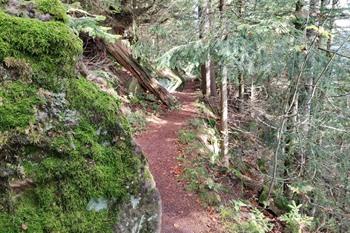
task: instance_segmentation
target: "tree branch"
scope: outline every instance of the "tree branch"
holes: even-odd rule
[[[340,53],[336,51],[329,50],[322,48],[319,47],[318,49],[322,51],[323,51],[337,55],[341,57],[347,58],[350,59],[350,56],[345,55]]]

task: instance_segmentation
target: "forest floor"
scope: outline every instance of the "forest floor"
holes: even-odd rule
[[[162,228],[161,233],[214,233],[221,232],[217,220],[217,216],[201,205],[198,196],[185,190],[185,184],[179,180],[177,172],[178,168],[178,163],[177,159],[181,154],[182,146],[178,141],[178,131],[185,128],[188,121],[198,116],[197,110],[195,103],[199,96],[199,89],[197,83],[193,82],[188,82],[183,91],[174,93],[181,105],[179,109],[169,111],[156,118],[151,119],[151,122],[146,129],[136,137],[136,142],[141,148],[147,158],[158,189],[160,193],[162,201]]]

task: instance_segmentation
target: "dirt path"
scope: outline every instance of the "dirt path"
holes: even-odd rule
[[[199,233],[208,232],[212,233],[217,232],[215,228],[215,223],[212,219],[209,214],[198,202],[198,198],[196,195],[186,192],[183,184],[179,182],[174,171],[176,167],[177,163],[176,159],[179,155],[181,147],[178,143],[178,131],[186,126],[186,123],[197,115],[194,103],[197,98],[199,93],[194,82],[189,82],[183,92],[175,93],[182,105],[181,109],[168,112],[163,115],[152,122],[148,127],[141,135],[137,136],[136,141],[143,151],[149,162],[151,171],[156,181],[156,183],[161,195],[163,212],[162,219],[162,233]]]

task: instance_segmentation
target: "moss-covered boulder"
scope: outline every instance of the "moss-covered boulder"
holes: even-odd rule
[[[75,64],[82,51],[82,43],[66,24],[59,22],[44,22],[36,19],[20,18],[0,12],[0,233],[27,232],[39,233],[44,232],[97,232],[134,232],[154,232],[159,218],[157,194],[146,175],[147,171],[142,155],[136,153],[129,131],[128,123],[120,111],[120,101],[115,97],[109,95],[75,72]]]
[[[55,20],[64,21],[64,22],[68,20],[68,18],[66,14],[66,10],[61,1],[59,0],[35,0],[37,7],[41,12],[46,14],[50,14]]]
[[[56,91],[60,91],[64,89],[68,76],[72,76],[74,70],[77,57],[82,53],[82,43],[64,23],[58,22],[43,22],[37,19],[33,19],[14,17],[0,11],[0,60],[2,61],[7,58],[12,57],[20,60],[19,61],[28,63],[32,69],[32,80],[40,87],[47,88]]]
[[[68,22],[68,17],[66,13],[67,10],[65,5],[59,0],[1,0],[0,5],[6,12],[12,15],[17,16],[24,18],[35,18],[39,19],[43,21],[50,21],[52,20],[64,22]]]

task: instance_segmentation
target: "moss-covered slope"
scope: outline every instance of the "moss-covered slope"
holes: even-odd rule
[[[118,221],[121,206],[133,196],[137,196],[140,191],[143,165],[142,159],[136,156],[131,141],[128,124],[119,111],[119,100],[103,92],[93,84],[75,73],[75,64],[82,51],[82,42],[63,22],[44,22],[34,19],[19,18],[0,12],[0,233],[27,232],[39,233],[44,232],[112,232],[113,227]]]

